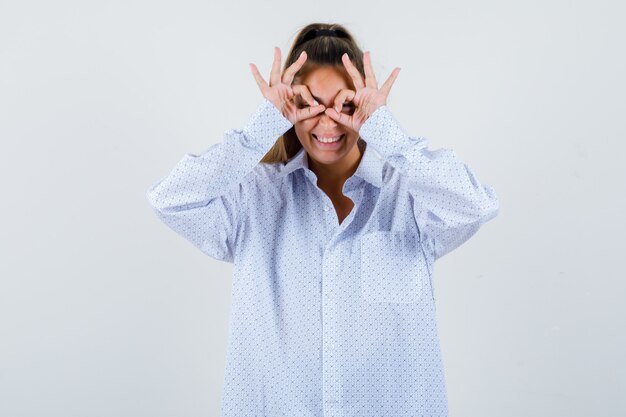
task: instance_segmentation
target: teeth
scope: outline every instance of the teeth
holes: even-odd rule
[[[341,138],[341,134],[340,136],[328,138],[322,137],[316,137],[318,141],[325,143],[329,143],[336,142]]]

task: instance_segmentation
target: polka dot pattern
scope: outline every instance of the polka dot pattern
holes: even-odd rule
[[[199,155],[186,154],[169,173],[151,186],[145,195],[159,218],[169,227],[212,258],[234,264],[230,325],[221,410],[222,417],[316,417],[447,416],[447,396],[435,316],[435,296],[432,283],[434,261],[463,243],[498,212],[498,200],[492,187],[480,184],[471,170],[451,150],[428,150],[425,139],[406,135],[386,106],[379,107],[360,129],[362,158],[355,174],[346,181],[342,192],[356,204],[341,224],[329,197],[318,187],[316,174],[309,168],[304,148],[285,164],[258,164],[275,140],[292,126],[271,102],[264,99],[243,128],[226,130],[223,143],[213,145]]]

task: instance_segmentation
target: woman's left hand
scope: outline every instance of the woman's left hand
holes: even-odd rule
[[[341,124],[357,132],[369,117],[380,107],[386,104],[387,97],[392,86],[400,71],[400,67],[396,67],[379,90],[371,63],[370,53],[368,51],[363,54],[364,70],[366,76],[364,81],[360,73],[350,60],[347,54],[342,55],[343,63],[355,86],[356,91],[348,89],[342,89],[337,95],[334,101],[334,108],[327,108],[325,112],[329,117]],[[345,103],[351,101],[355,104],[354,112],[348,114],[341,112]]]

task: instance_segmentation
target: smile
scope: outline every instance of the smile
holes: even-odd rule
[[[343,139],[345,136],[345,134],[343,134],[337,137],[331,138],[319,138],[314,134],[312,134],[312,135],[318,143],[325,144],[329,144],[336,143]]]

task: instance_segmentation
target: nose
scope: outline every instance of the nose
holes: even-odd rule
[[[322,112],[320,117],[319,124],[323,125],[334,126],[338,123],[336,122],[324,112]]]

